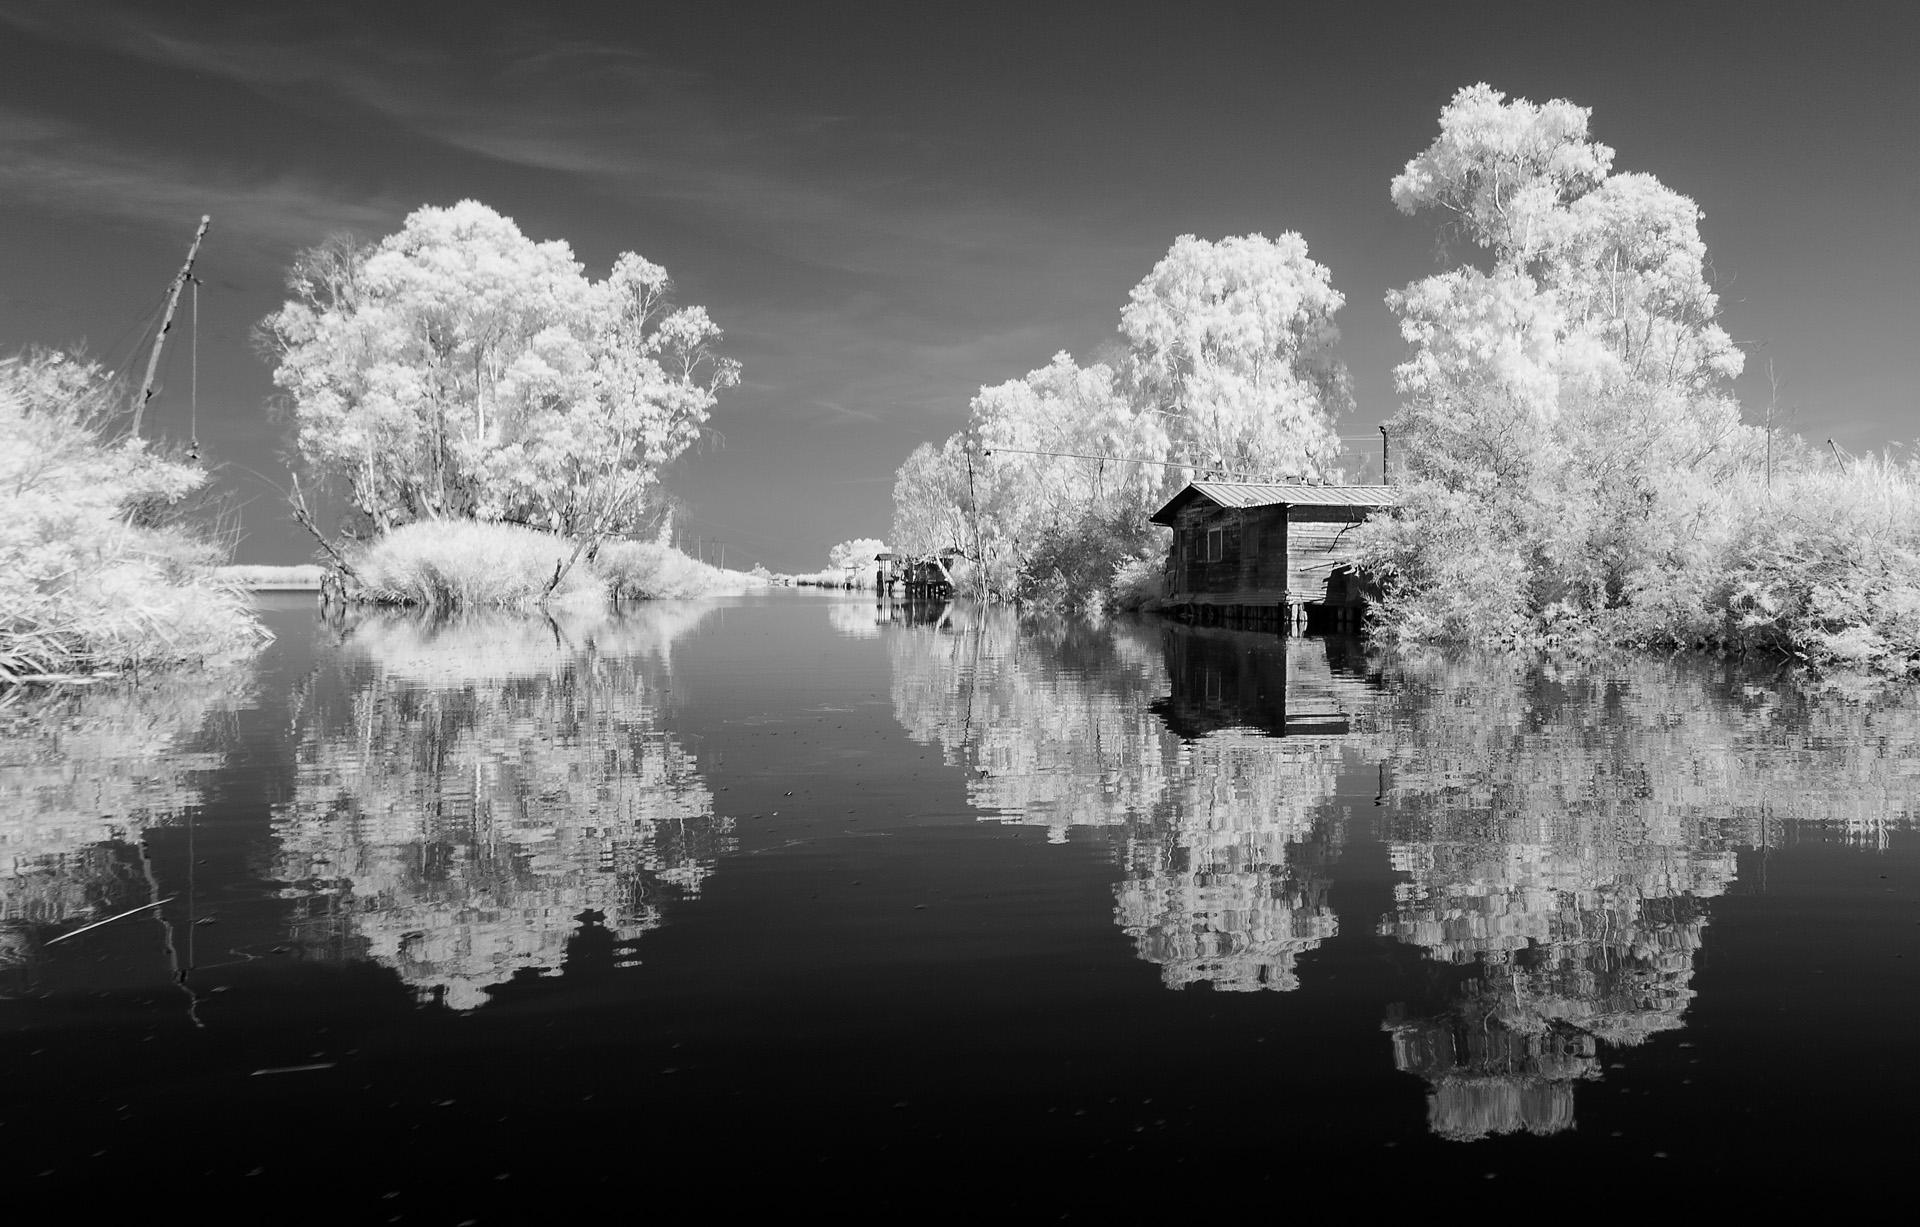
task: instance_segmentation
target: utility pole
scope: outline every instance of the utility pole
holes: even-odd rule
[[[976,595],[985,598],[985,570],[984,559],[981,555],[977,499],[973,459],[972,440],[968,439],[966,450],[968,466],[970,515],[974,546]]]
[[[1776,374],[1772,357],[1768,361],[1767,372],[1770,388],[1770,397],[1767,409],[1766,426],[1766,452],[1765,485],[1769,493],[1771,488],[1772,460],[1772,443],[1774,419],[1777,411],[1779,382]]]
[[[156,335],[141,387],[133,405],[132,437],[139,437],[144,410],[153,393],[153,385],[158,369],[165,337],[172,324],[182,290],[190,279],[197,252],[210,226],[210,215],[203,215],[184,264],[171,283],[166,307],[160,329]]]

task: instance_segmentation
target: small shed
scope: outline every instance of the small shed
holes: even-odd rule
[[[1165,604],[1201,623],[1285,627],[1323,619],[1338,628],[1355,628],[1367,594],[1350,566],[1355,552],[1351,531],[1371,515],[1395,505],[1393,487],[1197,481],[1186,486],[1150,518],[1174,530],[1165,573]]]
[[[908,599],[949,600],[954,594],[954,581],[947,564],[962,553],[957,549],[948,549],[925,555],[912,555],[896,552],[882,553],[876,556],[880,567],[876,574],[876,586],[882,591],[891,592],[895,583],[900,583]]]

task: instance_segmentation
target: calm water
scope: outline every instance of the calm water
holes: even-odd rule
[[[1330,1200],[1355,1211],[1387,1196],[1440,1212],[1506,1214],[1517,1183],[1531,1211],[1580,1217],[1666,1189],[1704,1209],[1804,1184],[1843,1200],[1907,1157],[1920,948],[1920,698],[1714,660],[1631,660],[1604,668],[1498,657],[1381,658],[1356,642],[1125,623],[1020,622],[1000,613],[782,593],[730,602],[649,606],[609,618],[320,619],[305,597],[266,602],[278,641],[250,668],[41,700],[0,739],[0,1159],[15,1197],[169,1205],[331,1221],[508,1222],[558,1215],[823,1206],[846,1218],[928,1218],[979,1207],[1046,1219],[1154,1204],[1279,1215]]]

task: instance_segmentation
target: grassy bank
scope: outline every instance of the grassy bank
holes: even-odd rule
[[[458,608],[688,598],[744,591],[767,584],[759,576],[710,566],[668,546],[650,542],[609,541],[588,552],[566,537],[517,525],[451,520],[418,522],[395,530],[349,557],[348,595],[367,603]]]
[[[225,551],[174,516],[181,503],[208,480],[200,466],[165,457],[140,441],[119,441],[121,389],[97,367],[58,354],[34,354],[0,361],[0,683],[37,677],[202,661],[252,649],[266,637],[242,592],[214,575]]]

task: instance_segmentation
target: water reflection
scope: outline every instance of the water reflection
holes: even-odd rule
[[[1153,965],[1136,986],[1289,993],[1240,1006],[1293,1016],[1335,1000],[1323,978],[1355,967],[1400,980],[1367,1007],[1407,1105],[1424,1096],[1433,1133],[1460,1140],[1573,1128],[1578,1086],[1687,1023],[1714,901],[1736,888],[1740,853],[1817,835],[1871,850],[1914,823],[1920,763],[1920,700],[1911,688],[1857,690],[1700,658],[1571,664],[1513,655],[1381,657],[1353,643],[1141,622],[1021,621],[1004,610],[852,598],[792,614],[844,658],[888,656],[893,714],[960,771],[938,776],[908,753],[893,782],[900,797],[960,787],[980,818],[1097,844],[1112,856],[1113,954]],[[723,748],[741,761],[730,795],[791,796],[792,841],[769,832],[768,852],[838,838],[807,793],[861,787],[873,726],[818,718],[822,693],[811,675],[782,693],[761,679],[769,655],[686,654],[737,690],[729,703],[675,703],[675,641],[718,618],[704,605],[661,604],[613,616],[368,617],[323,629],[319,668],[267,704],[248,694],[251,670],[49,696],[15,713],[0,746],[0,982],[27,987],[51,937],[178,892],[160,922],[232,949],[235,968],[277,952],[381,964],[425,999],[461,1009],[603,984],[649,949],[646,933],[699,893],[734,839],[685,741],[741,715],[753,723]],[[830,856],[863,866],[868,898],[884,873],[932,855],[910,823],[753,866],[742,895],[812,873]],[[207,856],[208,797],[248,864],[217,886],[225,929],[194,930],[193,847],[168,829],[186,823]],[[219,714],[249,707],[271,718],[236,744]],[[818,904],[836,939],[875,932]],[[84,960],[106,984],[119,974],[94,947]],[[77,942],[53,947],[58,969],[80,962]],[[763,644],[781,608],[747,631]],[[777,734],[793,749],[753,758]]]
[[[1345,703],[1358,684],[1335,678],[1321,644],[1143,623],[1021,622],[1008,612],[954,607],[933,625],[906,625],[891,637],[894,710],[913,738],[941,747],[948,762],[967,767],[969,802],[1001,820],[1043,825],[1056,843],[1079,827],[1110,837],[1124,874],[1116,889],[1116,920],[1172,988],[1203,981],[1221,990],[1286,990],[1298,987],[1297,959],[1338,931],[1323,872],[1341,847],[1341,821],[1322,811],[1338,780]],[[1294,677],[1298,711],[1285,706],[1288,676]]]
[[[1547,1134],[1572,1124],[1572,1083],[1598,1076],[1598,1043],[1628,1049],[1682,1025],[1711,900],[1733,885],[1739,847],[1770,847],[1801,822],[1874,844],[1913,819],[1915,712],[1905,691],[1866,695],[1808,688],[1726,663],[1626,661],[1604,670],[1525,657],[1413,657],[1392,661],[1393,693],[1386,697],[1389,855],[1405,880],[1379,930],[1446,963],[1472,965],[1478,972],[1445,1011],[1423,1018],[1389,1016],[1396,1063],[1430,1082],[1429,1119],[1434,1132],[1461,1140],[1520,1130]]]
[[[346,629],[328,667],[301,694],[293,798],[274,810],[274,874],[300,907],[306,940],[339,957],[369,957],[395,970],[424,996],[458,1009],[474,1008],[502,983],[562,967],[590,916],[623,951],[677,902],[694,898],[730,842],[730,821],[715,815],[712,796],[689,753],[661,723],[668,645],[709,611],[678,604],[574,621],[478,614],[440,620],[374,615]]]
[[[1711,901],[1734,883],[1738,849],[1773,847],[1805,824],[1869,847],[1915,821],[1920,708],[1909,688],[1853,691],[1730,662],[1634,660],[1600,666],[1509,655],[1362,658],[1354,644],[1168,625],[1021,623],[1007,614],[953,611],[939,624],[892,635],[895,710],[908,731],[969,770],[969,800],[987,817],[1044,826],[1057,841],[1084,827],[1111,838],[1119,866],[1115,918],[1170,987],[1295,989],[1300,956],[1339,933],[1326,878],[1347,843],[1350,809],[1334,802],[1341,781],[1377,783],[1377,833],[1399,878],[1393,911],[1368,928],[1464,973],[1443,1001],[1391,1007],[1386,1022],[1397,1067],[1428,1082],[1430,1128],[1463,1141],[1516,1130],[1548,1135],[1573,1125],[1575,1083],[1600,1077],[1602,1047],[1631,1048],[1683,1025]]]
[[[157,901],[160,897],[141,845],[148,829],[179,824],[203,801],[203,781],[223,760],[220,731],[209,722],[243,704],[253,682],[250,668],[184,671],[137,685],[131,681],[59,690],[17,700],[0,713],[0,884],[0,992],[25,989],[48,941],[88,923]]]

